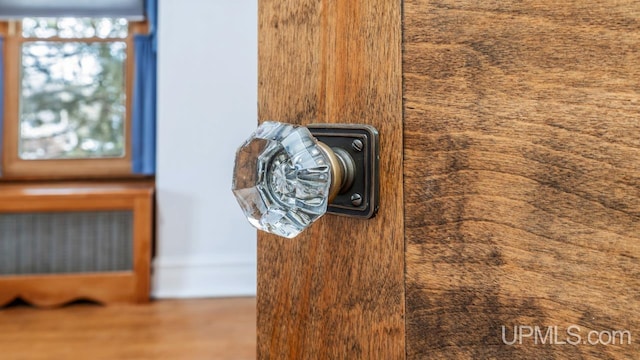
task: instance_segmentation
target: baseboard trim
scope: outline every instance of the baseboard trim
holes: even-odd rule
[[[256,261],[245,258],[213,257],[201,256],[186,258],[159,258],[154,261],[154,269],[152,281],[152,297],[159,299],[182,298],[227,297],[236,296],[256,296]]]

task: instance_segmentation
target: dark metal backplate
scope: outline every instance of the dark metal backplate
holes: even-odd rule
[[[335,198],[328,206],[327,213],[362,218],[372,218],[376,213],[378,208],[379,188],[379,147],[378,132],[374,127],[367,125],[339,124],[313,124],[307,126],[312,134],[320,141],[332,148],[342,148],[350,154],[354,161],[356,168],[356,175],[352,186],[339,194]],[[352,201],[357,193],[361,196],[361,203],[357,205],[358,201]],[[357,139],[361,142],[361,149]]]

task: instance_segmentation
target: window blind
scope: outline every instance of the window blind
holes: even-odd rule
[[[27,17],[109,17],[126,18],[130,20],[140,20],[144,19],[144,0],[33,0],[0,0],[0,20],[4,20],[17,19]]]

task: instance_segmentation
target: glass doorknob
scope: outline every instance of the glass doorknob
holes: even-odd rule
[[[343,189],[349,188],[353,182],[355,170],[354,161],[348,153],[341,149],[333,149],[315,138],[306,127],[274,122],[264,122],[238,150],[236,155],[232,190],[249,222],[258,229],[292,239],[324,214],[330,201]]]

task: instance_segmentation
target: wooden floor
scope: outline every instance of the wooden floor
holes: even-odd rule
[[[0,309],[0,360],[35,359],[178,359],[182,360],[199,359],[255,359],[256,335],[255,325],[256,313],[256,303],[254,298],[228,299],[176,300],[152,302],[148,305],[135,305],[103,306],[89,303],[75,304],[56,309],[39,309],[24,305],[12,306]]]

